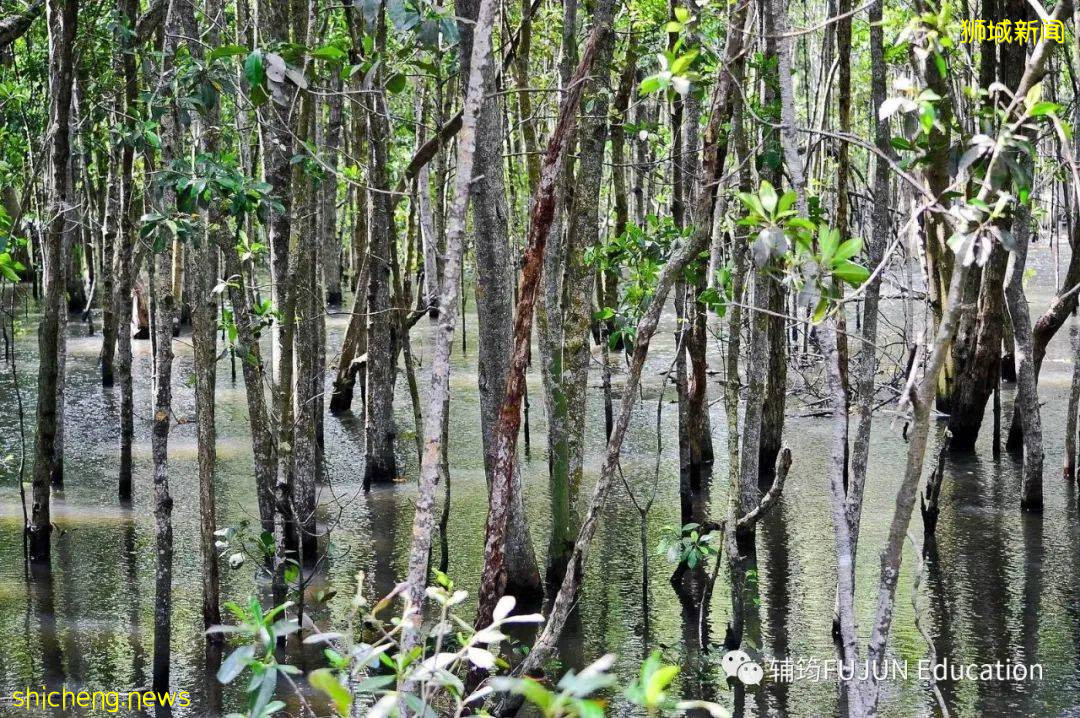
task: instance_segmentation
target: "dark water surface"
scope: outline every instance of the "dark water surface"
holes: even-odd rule
[[[1067,326],[1052,343],[1041,376],[1046,453],[1044,516],[1022,516],[1018,508],[1020,476],[1016,459],[991,457],[989,414],[975,456],[949,459],[942,497],[942,514],[913,605],[916,549],[906,547],[891,646],[893,658],[910,663],[909,677],[887,682],[883,713],[890,716],[939,715],[929,684],[916,674],[928,648],[916,627],[916,609],[940,656],[954,663],[1041,663],[1042,681],[945,681],[940,686],[953,716],[1080,716],[1080,522],[1075,491],[1060,480],[1065,405],[1071,373]],[[52,575],[26,578],[21,551],[22,518],[15,472],[0,472],[0,716],[27,715],[4,702],[13,691],[45,684],[73,689],[125,690],[149,684],[154,598],[154,532],[149,428],[150,342],[135,342],[136,422],[134,505],[120,508],[116,498],[118,403],[116,391],[101,389],[96,361],[101,340],[73,321],[68,345],[66,431],[66,489],[52,500],[55,525]],[[662,556],[650,556],[647,612],[643,605],[638,512],[618,484],[599,528],[576,617],[563,643],[562,661],[567,668],[581,665],[607,652],[618,653],[617,670],[629,681],[644,654],[657,646],[682,667],[680,693],[742,706],[748,715],[833,716],[841,710],[834,682],[770,682],[736,697],[723,678],[719,648],[730,612],[730,587],[722,572],[708,614],[713,650],[703,653],[697,639],[697,615],[683,612]],[[763,656],[820,661],[836,657],[830,633],[836,566],[825,467],[831,428],[824,418],[789,416],[785,438],[795,458],[783,499],[758,532],[760,645]],[[336,522],[324,581],[344,594],[329,604],[334,617],[344,616],[357,572],[366,572],[369,595],[386,590],[405,573],[417,470],[407,390],[403,378],[398,389],[399,456],[406,481],[362,493],[362,420],[359,416],[326,417],[326,458],[331,484],[320,489],[325,522]],[[170,478],[174,507],[173,690],[189,690],[195,703],[177,716],[212,715],[241,708],[242,697],[233,686],[221,691],[208,670],[201,634],[195,423],[180,423],[170,435]],[[486,495],[478,417],[475,314],[468,313],[468,354],[455,349],[450,422],[452,487],[448,573],[472,593],[481,571]],[[889,404],[876,418],[858,564],[858,618],[864,635],[872,620],[878,564],[906,451]],[[221,362],[217,393],[219,526],[257,516],[243,385]],[[627,441],[623,466],[630,488],[643,500],[653,485],[655,398],[673,349],[669,323],[649,359],[644,394]],[[530,377],[532,453],[522,464],[532,537],[543,564],[549,526],[542,392],[536,375]],[[676,410],[667,403],[662,422],[664,449],[655,504],[648,518],[649,549],[654,550],[664,526],[679,523]],[[725,423],[719,385],[710,386],[717,461],[711,493],[711,515],[722,519],[727,507]],[[175,341],[174,410],[177,417],[194,418],[191,348],[186,334]],[[29,322],[17,345],[28,432],[32,433],[37,325]],[[19,453],[18,412],[9,376],[0,381],[0,456]],[[1053,260],[1044,246],[1031,253],[1037,272],[1029,288],[1033,312],[1041,312],[1053,292]],[[594,391],[589,405],[587,474],[590,484],[599,470],[604,439],[600,391]],[[223,599],[244,600],[253,591],[252,570],[223,571]],[[347,318],[341,314],[328,319],[329,353],[336,352]],[[432,350],[425,321],[414,338],[414,353],[425,363]],[[916,511],[911,534],[922,545],[922,525]],[[1001,394],[1006,417],[1011,413],[1012,386]],[[612,712],[630,714],[616,695]],[[422,392],[426,384],[426,365],[418,370]]]

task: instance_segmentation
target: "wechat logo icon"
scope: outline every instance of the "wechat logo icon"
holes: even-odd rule
[[[743,685],[759,685],[763,678],[764,672],[761,666],[752,660],[748,654],[741,650],[731,650],[724,655],[721,662],[725,673],[728,678],[737,678]]]

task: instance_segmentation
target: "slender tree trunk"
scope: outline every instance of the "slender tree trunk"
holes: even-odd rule
[[[202,212],[206,225],[204,233],[190,249],[194,269],[192,273],[192,340],[194,359],[196,428],[198,456],[201,569],[202,573],[202,608],[204,630],[221,623],[219,575],[215,534],[216,528],[215,490],[214,486],[216,453],[215,400],[217,357],[217,335],[219,308],[219,294],[214,290],[219,277],[218,242],[214,235],[220,232],[224,219],[220,211],[213,209]],[[204,122],[195,126],[195,134],[201,133],[202,152],[212,155],[219,151],[220,109],[216,106],[207,111]],[[206,36],[209,47],[215,47],[219,40],[218,26],[224,22],[219,0],[205,0],[204,9],[208,31]],[[192,48],[198,57],[202,55],[201,45]],[[212,635],[220,638],[221,634],[207,634],[208,641]]]
[[[1074,366],[1067,410],[1064,445],[1063,475],[1066,482],[1071,483],[1076,480],[1076,456],[1078,412],[1080,408],[1080,319],[1074,314],[1070,330],[1070,342],[1073,355]]]
[[[260,107],[258,112],[261,137],[262,161],[265,180],[271,187],[270,192],[282,205],[281,211],[272,213],[268,223],[268,242],[270,247],[271,301],[279,317],[274,323],[272,339],[273,393],[272,409],[278,435],[277,467],[275,476],[276,496],[285,497],[291,496],[292,476],[293,379],[295,318],[295,294],[292,289],[293,270],[290,264],[290,247],[292,215],[292,158],[294,154],[295,111],[287,115],[271,101]],[[287,0],[258,0],[258,42],[267,44],[290,42],[290,9]],[[288,536],[294,535],[293,516],[288,512],[285,520]],[[278,510],[290,512],[291,500],[286,499],[278,501]]]
[[[319,185],[318,191],[320,200],[319,217],[319,228],[322,263],[322,276],[325,287],[327,307],[340,307],[342,303],[341,274],[341,243],[338,233],[337,190],[338,183],[336,175],[329,174]],[[342,115],[342,83],[339,75],[334,73],[331,85],[332,93],[327,99],[328,117],[322,145],[326,163],[336,170],[338,162],[338,151],[341,140],[343,122]]]
[[[536,310],[537,335],[548,427],[547,438],[550,506],[552,525],[548,548],[547,575],[549,582],[557,582],[565,568],[567,558],[572,550],[576,521],[569,477],[569,456],[566,396],[563,383],[563,293],[562,288],[566,254],[563,233],[563,216],[571,201],[573,188],[572,176],[573,154],[564,163],[556,193],[551,235],[544,243],[542,296]],[[576,34],[578,0],[567,0],[563,5],[563,21],[559,69],[561,89],[568,93],[577,54]],[[519,288],[518,303],[522,299]]]
[[[489,58],[484,58],[483,84],[485,96],[477,120],[473,166],[474,180],[471,188],[476,266],[476,303],[479,326],[478,369],[482,441],[489,488],[492,482],[494,467],[492,435],[499,418],[499,409],[509,373],[512,345],[514,288],[509,242],[506,191],[503,175],[503,115],[495,89],[495,70]],[[509,560],[508,591],[519,597],[542,595],[542,587],[522,499],[520,472],[516,469],[506,550]],[[472,24],[480,8],[479,0],[457,0],[462,57],[472,57]],[[470,73],[464,73],[466,96],[469,90]]]
[[[51,547],[50,484],[56,458],[54,441],[58,430],[58,406],[59,362],[64,338],[61,334],[63,303],[63,244],[72,207],[70,165],[70,120],[73,74],[73,49],[79,5],[76,0],[49,0],[47,9],[49,44],[50,99],[49,213],[50,221],[45,231],[42,256],[44,293],[38,335],[39,365],[34,468],[32,483],[33,501],[29,531],[29,551],[31,562],[49,564]]]
[[[120,197],[117,177],[122,149],[115,147],[108,154],[108,171],[105,190],[105,214],[101,245],[102,249],[100,264],[102,277],[100,299],[102,318],[102,345],[99,357],[101,368],[102,386],[108,388],[114,386],[117,325],[116,309],[113,297],[116,283],[116,267],[117,239],[120,221]]]
[[[413,541],[410,551],[406,595],[410,605],[418,609],[422,606],[427,579],[434,525],[434,505],[443,462],[444,438],[444,416],[449,406],[450,357],[458,317],[461,257],[476,156],[477,126],[481,116],[485,85],[485,67],[491,63],[491,36],[495,13],[495,0],[482,0],[475,15],[461,129],[459,133],[454,201],[450,209],[447,231],[445,265],[441,283],[439,316],[432,320],[435,331],[435,351],[431,366],[429,407],[424,426],[424,451],[422,459],[420,484],[413,524]],[[406,626],[404,642],[407,649],[418,645],[421,614],[417,612],[413,621]]]
[[[396,372],[394,362],[397,355],[396,319],[390,316],[390,293],[391,253],[397,251],[388,169],[388,143],[390,137],[385,96],[382,89],[383,74],[380,70],[374,78],[374,89],[368,114],[369,147],[371,166],[371,182],[376,190],[370,194],[372,206],[371,223],[372,230],[368,252],[370,264],[367,292],[368,336],[367,387],[365,399],[365,423],[366,431],[364,487],[368,489],[372,483],[392,482],[398,476],[394,451],[396,433],[393,406]],[[385,49],[387,29],[385,16],[380,12],[375,42],[381,53]]]
[[[562,287],[563,304],[562,329],[562,393],[565,399],[565,421],[568,488],[571,499],[571,511],[575,510],[582,487],[585,446],[586,404],[591,359],[590,340],[595,270],[585,262],[585,253],[600,241],[601,226],[607,226],[606,215],[601,225],[600,192],[604,171],[604,157],[608,134],[607,114],[609,109],[610,69],[613,58],[614,39],[613,22],[614,0],[597,0],[590,6],[593,27],[602,29],[591,75],[586,85],[578,122],[578,156],[571,203],[568,208],[568,228],[565,253],[565,271]]]
[[[293,510],[301,561],[304,565],[314,565],[318,552],[316,513],[316,486],[320,462],[319,454],[316,409],[322,405],[319,401],[322,379],[319,360],[320,323],[323,319],[324,298],[320,285],[319,253],[324,245],[319,240],[318,210],[322,189],[304,170],[304,163],[293,163],[293,238],[290,242],[292,286],[294,356],[292,402],[293,425],[289,434],[293,446],[291,467]],[[313,127],[318,120],[316,97],[311,92],[297,96],[298,108],[296,139],[298,147],[307,147],[316,137]],[[298,8],[294,5],[294,36],[303,39],[306,46],[315,44],[316,0],[311,0]],[[329,176],[322,182],[333,184],[336,178]],[[313,242],[303,241],[305,237],[316,238]],[[307,63],[299,68],[306,73]]]
[[[150,282],[153,348],[153,413],[151,443],[155,504],[156,550],[153,688],[158,693],[169,689],[171,658],[171,622],[173,555],[172,499],[170,495],[168,468],[168,442],[172,419],[172,341],[176,310],[175,283],[173,273],[175,244],[166,237],[160,249],[153,254]],[[164,29],[165,37],[155,101],[168,103],[169,92],[176,70],[174,63],[180,39],[193,33],[193,9],[189,3],[193,0],[169,0]],[[181,151],[181,130],[174,105],[167,105],[161,120],[160,168],[168,168]],[[174,185],[166,182],[161,187],[157,205],[161,215],[172,216],[177,210],[177,193]]]
[[[119,237],[115,260],[116,281],[112,298],[116,320],[116,368],[120,389],[120,425],[118,491],[120,501],[127,502],[132,499],[132,449],[134,429],[132,362],[132,322],[133,256],[136,239],[134,187],[133,177],[134,149],[129,142],[121,146],[119,181],[120,206]],[[134,131],[138,85],[138,78],[133,50],[129,44],[128,33],[120,33],[122,37],[120,59],[124,84],[122,95],[121,111],[125,130],[130,133]],[[129,26],[134,26],[138,3],[134,0],[118,0],[121,15]]]
[[[542,167],[540,184],[532,203],[528,238],[514,323],[514,348],[504,399],[494,437],[495,469],[485,533],[484,565],[478,598],[477,626],[490,624],[493,608],[505,592],[507,576],[504,550],[516,463],[516,447],[521,419],[521,405],[528,359],[533,313],[545,260],[545,245],[549,240],[556,207],[557,184],[561,177],[566,149],[572,136],[583,91],[583,80],[591,69],[605,34],[611,32],[610,24],[595,26],[572,77],[560,108],[558,120],[548,144]]]
[[[1017,393],[1016,400],[1020,408],[1020,417],[1023,428],[1023,467],[1020,505],[1023,511],[1041,513],[1043,506],[1042,476],[1044,457],[1036,371],[1034,367],[1032,330],[1029,310],[1023,287],[1023,281],[1030,233],[1028,212],[1022,206],[1017,212],[1013,227],[1017,247],[1011,254],[1006,276],[1005,293],[1015,338],[1015,354],[1017,370]]]
[[[878,364],[876,351],[881,274],[877,273],[864,288],[863,314],[853,386],[855,393],[857,423],[851,453],[851,464],[846,495],[846,514],[848,519],[853,561],[856,554],[870,451],[876,373]],[[874,128],[874,143],[878,151],[887,157],[891,155],[890,136],[888,122],[879,118],[877,109],[886,99],[886,70],[884,52],[884,33],[881,23],[883,0],[877,0],[870,9],[871,96],[870,119]],[[889,167],[883,157],[877,156],[874,161],[872,226],[867,248],[868,265],[872,272],[882,261],[889,238],[890,221],[889,214]]]

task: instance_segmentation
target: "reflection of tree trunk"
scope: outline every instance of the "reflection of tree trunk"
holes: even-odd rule
[[[936,538],[933,534],[925,534],[923,548],[924,564],[927,574],[926,583],[930,596],[929,607],[934,617],[931,634],[934,640],[934,653],[939,663],[944,660],[957,660],[953,623],[953,615],[956,611],[956,594],[947,584]],[[956,683],[947,677],[945,680],[935,682],[947,706],[951,708],[956,703]]]
[[[29,599],[29,609],[38,620],[39,639],[42,652],[43,682],[49,687],[59,687],[64,680],[63,653],[60,644],[56,617],[54,579],[51,567],[46,564],[31,563],[28,583]]]
[[[138,550],[136,540],[136,523],[133,516],[128,515],[123,525],[124,578],[127,590],[125,594],[129,603],[128,614],[128,645],[132,659],[132,685],[141,687],[145,682],[145,653],[143,645],[143,637],[140,627],[140,600],[138,565]]]
[[[785,514],[785,507],[781,501],[761,522],[762,545],[764,556],[767,580],[763,587],[763,598],[765,605],[765,628],[771,639],[769,655],[781,660],[789,656],[789,639],[788,622],[791,612],[790,582],[792,577],[787,518]],[[781,680],[763,685],[761,693],[767,693],[771,696],[776,716],[788,715],[788,701],[789,683]]]
[[[1042,593],[1044,589],[1042,575],[1045,556],[1044,537],[1044,524],[1042,518],[1037,516],[1025,516],[1021,518],[1024,550],[1023,555],[1024,576],[1021,600],[1022,630],[1021,628],[1023,658],[1022,663],[1030,665],[1038,663],[1040,614]]]

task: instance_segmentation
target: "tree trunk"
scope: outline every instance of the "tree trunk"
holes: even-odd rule
[[[558,120],[548,144],[542,168],[540,185],[532,202],[528,238],[514,323],[514,349],[500,418],[493,437],[495,465],[489,510],[485,530],[484,564],[480,585],[476,626],[484,626],[490,623],[494,607],[505,591],[507,577],[504,547],[510,507],[513,497],[513,480],[516,467],[516,447],[521,419],[521,405],[530,344],[533,311],[545,262],[545,245],[548,241],[555,212],[557,184],[560,178],[565,152],[572,135],[584,87],[583,80],[592,67],[604,35],[611,32],[610,22],[608,27],[595,26],[572,78],[560,108]]]
[[[171,237],[158,235],[154,240],[162,246],[151,257],[152,270],[150,280],[153,351],[153,413],[151,443],[155,505],[156,543],[153,680],[153,689],[158,693],[169,689],[171,658],[171,622],[173,553],[172,500],[169,489],[168,462],[168,439],[173,418],[171,385],[173,356],[172,344],[173,328],[176,317],[175,277],[173,273],[175,244]],[[193,9],[186,0],[170,0],[166,13],[164,33],[165,38],[157,87],[155,95],[159,100],[168,96],[176,71],[174,63],[180,38],[193,36]],[[160,168],[169,167],[174,159],[181,154],[181,131],[175,105],[168,106],[161,118]],[[178,209],[175,185],[165,182],[155,203],[160,214],[171,217]],[[158,232],[165,232],[165,227],[157,227]]]
[[[424,452],[422,458],[420,484],[413,524],[413,540],[409,557],[406,597],[410,605],[419,610],[422,605],[426,586],[434,526],[434,507],[443,461],[445,415],[449,406],[450,358],[458,316],[461,263],[468,205],[474,176],[474,163],[476,159],[477,128],[485,93],[484,68],[490,64],[491,36],[495,13],[495,0],[481,0],[475,16],[461,128],[459,132],[454,200],[450,208],[446,245],[446,261],[440,289],[440,313],[432,321],[435,326],[435,348],[431,366],[429,404],[424,426]],[[419,611],[406,627],[404,638],[406,650],[419,644],[419,624],[423,617]]]
[[[120,389],[120,448],[118,479],[119,501],[128,502],[132,499],[132,449],[134,429],[132,362],[132,330],[133,255],[136,241],[134,186],[133,178],[134,150],[130,143],[124,143],[121,148],[119,183],[120,204],[119,237],[115,260],[116,281],[112,298],[116,320],[116,368]],[[121,112],[125,131],[131,133],[135,126],[135,107],[138,95],[138,78],[133,51],[125,32],[123,36],[121,58],[123,82]],[[134,25],[137,11],[137,0],[118,0],[121,15],[129,25]]]
[[[492,484],[494,465],[492,434],[499,419],[499,411],[509,372],[512,349],[514,278],[509,245],[502,145],[504,119],[495,90],[495,70],[489,58],[484,58],[483,83],[485,96],[477,120],[473,166],[474,179],[471,188],[476,266],[476,304],[478,319],[478,385],[480,400],[482,442],[489,490]],[[543,591],[522,499],[520,472],[515,469],[515,475],[506,549],[509,560],[508,591],[519,598],[541,596]],[[457,0],[462,57],[472,57],[472,25],[480,8],[479,0]],[[463,72],[465,94],[469,91],[470,73]]]
[[[560,579],[573,545],[573,538],[577,524],[570,485],[568,448],[567,405],[563,382],[563,322],[562,287],[565,264],[565,246],[562,228],[564,215],[572,197],[573,155],[571,152],[563,166],[556,193],[551,235],[545,242],[541,276],[543,280],[542,296],[536,310],[537,336],[548,428],[547,437],[550,506],[552,525],[548,548],[547,579],[554,583]],[[559,67],[560,85],[564,93],[568,92],[577,53],[576,38],[578,0],[567,0],[563,6],[562,44]],[[567,140],[572,144],[575,137]]]
[[[1020,408],[1020,417],[1023,429],[1023,465],[1020,509],[1029,512],[1041,513],[1043,506],[1042,474],[1044,457],[1036,371],[1034,364],[1032,330],[1029,310],[1023,287],[1023,282],[1030,232],[1028,211],[1022,206],[1017,210],[1013,228],[1017,246],[1011,254],[1006,277],[1005,294],[1015,338],[1015,352],[1017,371],[1017,388],[1016,401]]]
[[[596,0],[591,6],[593,27],[601,29],[592,72],[581,101],[578,136],[577,168],[573,183],[572,200],[567,211],[568,221],[565,255],[565,271],[562,287],[562,373],[560,379],[566,407],[565,419],[567,472],[571,511],[575,510],[582,485],[585,446],[586,403],[591,360],[590,339],[595,270],[585,262],[585,252],[597,245],[601,225],[600,192],[604,171],[604,154],[608,136],[609,80],[614,44],[613,18],[614,4],[613,0]],[[607,225],[606,214],[602,225]]]
[[[849,479],[846,494],[846,511],[852,548],[852,571],[857,550],[863,500],[869,460],[877,365],[878,312],[882,273],[877,273],[864,288],[862,331],[859,341],[853,385],[855,393],[857,421],[850,459]],[[870,114],[874,129],[874,143],[880,155],[874,161],[872,226],[867,249],[868,266],[872,272],[881,264],[889,238],[890,221],[889,214],[889,166],[884,158],[891,156],[890,134],[887,120],[880,120],[877,109],[886,99],[886,69],[884,53],[884,32],[881,24],[883,0],[878,0],[870,7],[871,101]]]
[[[295,111],[285,114],[273,103],[266,103],[258,111],[264,180],[271,186],[270,192],[282,205],[281,211],[272,213],[268,223],[268,243],[270,248],[271,302],[280,317],[274,321],[271,347],[273,371],[273,415],[277,421],[278,446],[275,482],[278,495],[291,490],[293,406],[293,380],[295,317],[295,294],[292,288],[293,271],[290,265],[290,250],[292,205],[292,158],[294,154]],[[287,0],[258,0],[259,42],[265,44],[290,42],[290,10]],[[288,511],[288,504],[278,509]],[[286,523],[292,527],[291,517]]]
[[[1063,475],[1066,482],[1071,484],[1076,478],[1077,430],[1078,412],[1080,408],[1080,317],[1074,315],[1070,329],[1070,342],[1073,355],[1074,366],[1067,410],[1064,445]]]
[[[225,219],[221,212],[215,208],[203,212],[204,232],[191,246],[193,294],[190,298],[192,313],[192,340],[194,359],[196,431],[198,456],[202,607],[204,630],[221,623],[219,574],[215,542],[216,516],[214,483],[216,455],[215,399],[217,358],[217,332],[219,316],[219,295],[215,290],[219,275],[217,235]],[[201,132],[201,150],[211,156],[219,151],[220,123],[220,109],[216,105],[206,111],[205,122],[193,128],[197,136]],[[218,26],[223,22],[220,0],[206,0],[204,5],[208,47],[215,48],[219,40]],[[202,56],[201,45],[192,47],[197,56]],[[209,641],[212,635],[220,638],[220,634],[206,634]]]
[[[50,484],[55,462],[55,438],[57,434],[59,363],[64,337],[60,334],[63,296],[63,244],[72,207],[70,165],[70,118],[73,76],[73,50],[78,11],[78,0],[49,0],[47,9],[49,46],[50,96],[49,195],[49,221],[44,237],[42,257],[44,293],[38,335],[39,366],[34,469],[32,481],[33,501],[29,531],[29,552],[31,561],[48,565],[51,545]]]
[[[390,316],[390,254],[397,251],[388,169],[388,143],[390,138],[385,97],[382,90],[383,74],[380,70],[374,78],[374,91],[368,113],[369,154],[371,165],[371,183],[376,190],[369,196],[372,206],[370,243],[368,252],[370,265],[367,291],[368,341],[367,385],[365,400],[365,470],[363,482],[366,491],[371,484],[392,482],[398,476],[394,448],[396,434],[393,407],[396,373],[394,362],[397,355],[396,319]],[[383,51],[386,44],[386,18],[380,13],[375,44]]]
[[[708,244],[710,221],[697,223],[689,240],[671,257],[658,276],[653,298],[636,328],[634,350],[624,387],[617,420],[607,447],[601,472],[561,584],[541,633],[519,670],[522,675],[534,675],[551,656],[575,602],[580,582],[580,570],[586,561],[599,516],[614,481],[622,446],[636,399],[641,373],[651,340],[674,282]],[[719,77],[714,87],[710,118],[703,138],[702,159],[694,194],[694,217],[705,217],[712,206],[722,175],[727,146],[726,123],[730,121],[736,80],[741,67],[744,33],[729,33],[725,46],[725,57],[718,70]],[[582,60],[583,65],[592,49],[591,43]],[[489,533],[486,549],[492,545]],[[553,186],[554,176],[546,178]]]
[[[117,238],[120,221],[120,198],[117,178],[121,149],[115,146],[108,154],[108,173],[105,190],[105,213],[101,244],[102,252],[100,263],[102,280],[101,285],[100,300],[102,316],[102,345],[99,357],[101,368],[102,386],[108,388],[114,386],[117,325],[116,309],[114,299],[116,271]],[[122,60],[118,68],[122,73]]]
[[[341,274],[341,243],[338,233],[337,190],[337,176],[329,173],[319,185],[318,191],[320,200],[319,215],[319,229],[322,264],[322,278],[325,285],[326,303],[328,307],[340,307],[342,303]],[[342,83],[339,75],[335,73],[332,80],[332,92],[327,99],[328,115],[322,148],[327,165],[336,170],[342,131]]]

